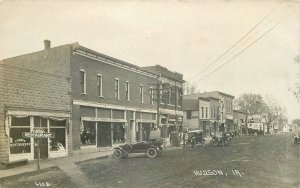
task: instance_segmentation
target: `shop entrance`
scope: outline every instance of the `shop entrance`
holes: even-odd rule
[[[48,158],[48,140],[47,138],[35,138],[34,141],[35,139],[34,144],[35,142],[34,155],[34,159],[37,159],[38,158],[37,153],[38,153],[37,148],[38,148],[37,145],[37,140],[39,139],[40,151],[40,157],[41,159],[45,159]]]
[[[97,147],[110,147],[112,145],[111,132],[111,123],[107,122],[98,122],[97,125]]]

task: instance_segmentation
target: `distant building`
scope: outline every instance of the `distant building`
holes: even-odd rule
[[[234,126],[234,130],[240,133],[240,134],[243,132],[246,132],[242,130],[245,130],[246,126],[246,119],[247,113],[239,110],[233,110]]]
[[[232,104],[234,96],[223,93],[224,92],[215,91],[213,92],[208,92],[189,95],[185,95],[183,98],[184,123],[187,127],[195,129],[197,126],[197,128],[208,134],[227,131],[234,131],[233,112]],[[192,119],[198,118],[198,123]]]

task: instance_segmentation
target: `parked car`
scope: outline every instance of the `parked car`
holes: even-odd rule
[[[198,143],[199,144],[203,145],[205,142],[205,140],[203,136],[203,132],[200,130],[192,130],[194,131],[190,131],[187,133],[186,140],[186,145],[189,145],[190,143],[191,147],[195,147]]]
[[[163,150],[162,144],[163,146],[163,141],[161,140],[153,140],[155,141],[147,142],[141,142],[134,144],[125,144],[114,148],[113,157],[116,159],[126,158],[130,153],[144,153],[150,158],[154,158],[161,154]]]

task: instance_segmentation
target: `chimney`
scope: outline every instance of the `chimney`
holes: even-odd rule
[[[44,44],[45,50],[46,50],[50,49],[51,43],[51,41],[49,40],[44,40]]]

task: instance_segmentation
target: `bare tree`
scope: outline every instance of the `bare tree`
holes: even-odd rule
[[[284,122],[287,120],[286,117],[286,112],[285,108],[281,107],[281,106],[275,98],[269,95],[265,97],[265,112],[267,115],[267,123],[266,121],[267,128],[267,132],[269,132],[271,123],[275,121],[276,119],[280,124],[280,122]]]
[[[300,55],[299,55],[294,58],[294,62],[298,64],[298,68],[299,72],[297,73],[298,77],[298,79],[296,83],[295,84],[294,88],[292,90],[293,94],[294,94],[298,101],[299,103],[300,101],[300,69],[299,71],[300,67]]]
[[[250,93],[246,93],[241,95],[234,101],[235,103],[235,107],[236,105],[239,110],[246,112],[251,115],[258,114],[260,114],[265,111],[265,104],[261,95],[257,94]]]
[[[195,83],[186,82],[185,84],[184,82],[183,91],[184,95],[195,94],[200,92],[200,91],[195,84]]]

